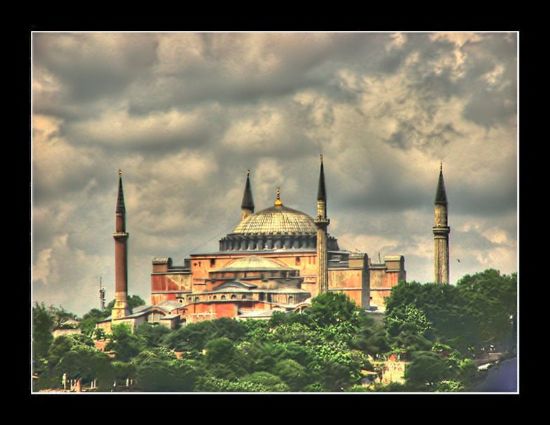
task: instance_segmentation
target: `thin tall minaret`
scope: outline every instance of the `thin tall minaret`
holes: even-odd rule
[[[323,158],[321,154],[320,159],[320,172],[317,199],[317,213],[314,221],[317,228],[317,242],[316,246],[317,252],[317,277],[319,293],[323,293],[328,292],[328,265],[327,228],[330,222],[330,221],[327,217],[326,204],[327,201],[325,183],[323,162]]]
[[[449,284],[449,238],[450,228],[448,225],[448,205],[445,188],[441,163],[439,178],[434,205],[434,216],[435,220],[433,229],[434,239],[434,261],[435,283]]]
[[[112,319],[119,319],[125,317],[130,314],[127,299],[127,242],[129,235],[126,231],[124,195],[122,181],[122,171],[119,169],[119,182],[118,195],[116,207],[116,214],[115,231],[113,235],[115,242],[115,303],[112,312]]]
[[[247,176],[246,183],[244,192],[241,205],[241,221],[254,213],[254,205],[251,188],[250,181],[250,170],[247,170]]]

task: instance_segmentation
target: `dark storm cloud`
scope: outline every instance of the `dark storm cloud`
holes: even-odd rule
[[[423,281],[431,278],[433,202],[440,159],[444,160],[453,231],[452,250],[464,256],[465,273],[489,265],[514,267],[516,190],[514,113],[516,105],[515,35],[499,34],[464,35],[335,33],[331,34],[50,34],[33,34],[33,214],[33,271],[35,299],[58,303],[83,314],[94,304],[97,275],[109,282],[113,277],[112,238],[118,167],[123,169],[130,241],[130,290],[148,300],[152,256],[172,256],[180,264],[187,254],[217,249],[217,241],[237,225],[246,170],[251,169],[256,211],[272,206],[276,187],[280,185],[284,204],[314,215],[320,152],[325,155],[331,233],[340,239],[343,248],[366,250],[372,258],[377,252],[406,255],[409,278]]]
[[[39,73],[41,68],[46,68],[58,78],[63,86],[66,100],[78,103],[86,103],[101,97],[114,97],[122,91],[133,81],[149,69],[155,63],[157,43],[155,35],[143,34],[38,34],[33,39],[33,54],[36,59],[33,64]]]

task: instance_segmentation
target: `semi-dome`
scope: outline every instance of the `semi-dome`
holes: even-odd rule
[[[234,229],[233,234],[242,234],[246,235],[255,234],[307,234],[316,235],[316,227],[312,217],[303,212],[286,207],[281,205],[268,208],[251,215],[240,222]]]
[[[217,272],[224,271],[247,271],[254,270],[252,271],[275,270],[294,270],[293,268],[286,266],[282,265],[278,262],[273,259],[266,258],[257,256],[248,256],[241,258],[237,259],[228,264],[221,269],[214,270]]]

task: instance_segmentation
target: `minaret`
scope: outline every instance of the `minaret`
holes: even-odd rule
[[[241,205],[241,221],[254,213],[254,205],[251,188],[250,181],[250,170],[247,170],[247,176],[246,183],[244,192]]]
[[[326,207],[326,192],[324,174],[323,159],[321,154],[320,159],[320,172],[317,199],[317,214],[314,221],[317,228],[317,242],[316,246],[317,250],[317,277],[319,293],[323,293],[328,292],[328,267],[327,228],[330,222],[331,221],[327,218]]]
[[[115,231],[113,235],[115,242],[115,303],[112,312],[112,319],[119,319],[125,317],[130,314],[127,299],[127,240],[130,235],[126,232],[125,223],[125,208],[122,181],[122,171],[119,169],[119,182],[118,195],[116,207],[116,218]]]
[[[434,239],[434,259],[435,283],[449,284],[449,238],[450,228],[448,225],[448,205],[445,188],[441,163],[438,183],[435,200],[434,213],[435,220],[433,229]]]

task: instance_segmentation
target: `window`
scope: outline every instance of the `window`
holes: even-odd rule
[[[224,296],[223,294],[221,297],[222,300],[225,300],[226,298],[225,294]]]
[[[236,295],[232,295],[231,298],[231,299],[235,299],[238,297]]]
[[[183,304],[184,300],[181,298],[178,299],[179,303]]]
[[[217,299],[217,296],[215,295],[211,298],[215,300]]]
[[[246,299],[246,295],[242,295],[242,299]]]
[[[210,267],[214,267],[216,263],[216,259],[212,259],[214,258],[210,259]]]
[[[296,265],[300,265],[301,261],[300,257],[296,257],[295,259],[295,263]]]

